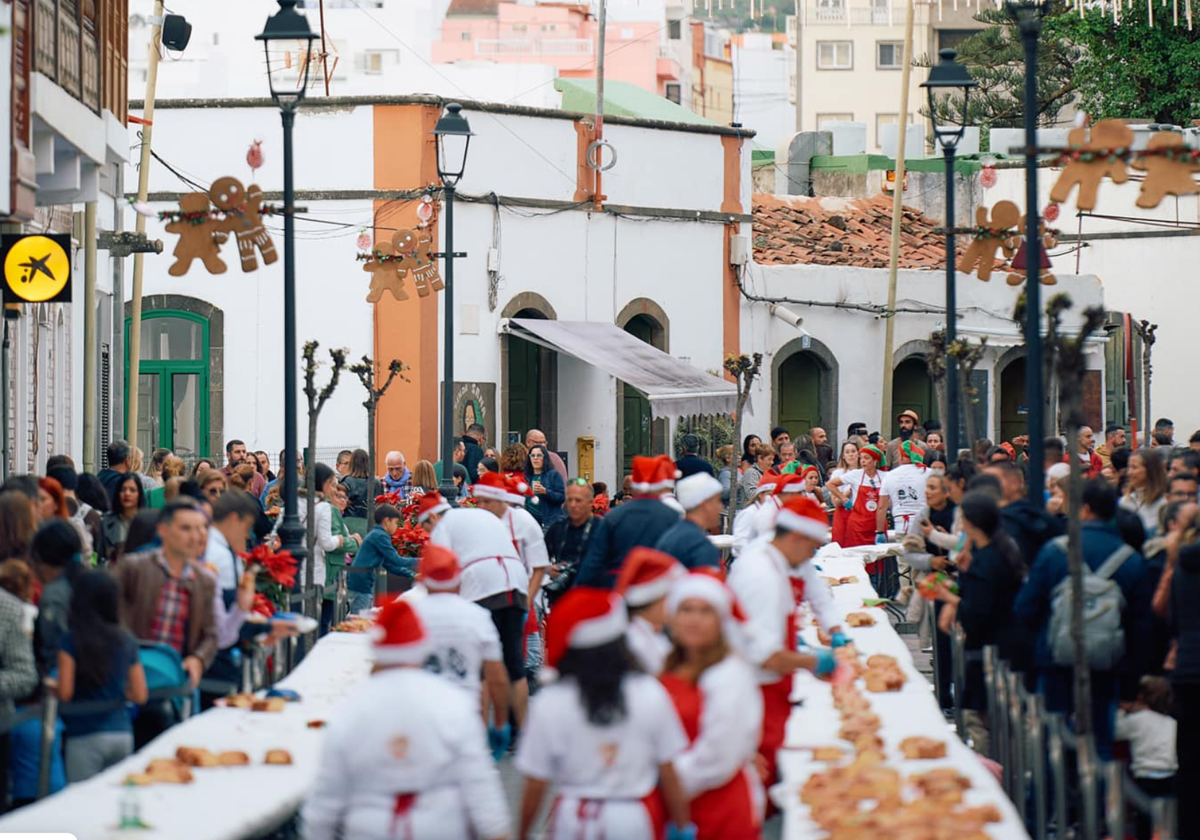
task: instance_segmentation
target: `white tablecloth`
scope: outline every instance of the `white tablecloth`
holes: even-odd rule
[[[891,626],[884,609],[862,608],[862,599],[877,597],[862,564],[878,551],[868,547],[845,550],[827,547],[815,560],[826,577],[858,576],[860,582],[832,588],[841,615],[860,610],[876,617],[874,627],[845,628],[863,659],[880,652],[894,657],[909,678],[900,692],[864,693],[882,723],[879,732],[889,764],[906,776],[942,767],[953,767],[971,780],[972,786],[964,795],[965,805],[996,804],[1004,821],[987,826],[987,833],[996,840],[1028,838],[1017,812],[999,784],[980,761],[978,756],[959,739],[941,712],[929,682],[915,668],[908,647]],[[841,725],[839,712],[834,708],[829,683],[818,680],[807,672],[796,674],[792,699],[803,702],[791,712],[779,761],[781,783],[771,790],[775,801],[783,806],[784,840],[820,837],[825,833],[809,817],[809,809],[799,801],[799,790],[811,775],[832,765],[812,760],[810,746],[840,746],[850,754],[853,748],[836,737]],[[897,747],[902,739],[919,734],[947,741],[947,758],[935,760],[903,760]],[[810,644],[817,645],[815,628],[810,626],[802,634]]]
[[[281,824],[298,808],[316,778],[323,730],[307,728],[308,721],[328,718],[338,701],[369,673],[371,665],[369,635],[332,633],[323,638],[279,686],[297,691],[302,699],[278,714],[216,707],[173,727],[131,757],[86,782],[70,785],[59,793],[0,819],[0,833],[49,832],[73,834],[79,840],[136,839],[141,840],[229,840],[256,836]],[[142,818],[148,830],[117,831],[122,780],[130,773],[142,772],[151,758],[171,758],[180,745],[213,751],[242,750],[251,757],[250,767],[194,768],[195,781],[185,785],[159,784],[138,788]],[[276,748],[288,749],[293,759],[293,765],[263,765],[265,751]]]

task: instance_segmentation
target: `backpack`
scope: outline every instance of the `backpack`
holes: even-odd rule
[[[1094,671],[1109,671],[1115,667],[1125,652],[1125,639],[1121,616],[1126,603],[1121,587],[1111,578],[1126,560],[1134,554],[1134,550],[1125,543],[1107,558],[1099,568],[1092,572],[1085,562],[1082,586],[1084,600],[1083,611],[1084,644],[1089,666]],[[1069,573],[1052,591],[1048,639],[1051,657],[1056,666],[1071,667],[1074,661],[1074,646],[1071,634],[1071,616],[1072,604],[1071,579]],[[1050,542],[1067,552],[1067,537],[1061,535]]]

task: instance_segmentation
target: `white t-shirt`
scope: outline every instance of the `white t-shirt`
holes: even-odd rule
[[[626,643],[632,655],[646,673],[656,676],[662,672],[665,660],[671,649],[671,644],[665,634],[654,629],[653,625],[641,616],[634,616],[630,621],[626,634]]]
[[[884,479],[883,474],[877,472],[873,478],[867,476],[864,470],[860,469],[845,471],[840,477],[841,481],[841,489],[845,495],[844,489],[849,488],[852,507],[857,501],[857,497],[860,487],[864,485],[869,487],[882,488]]]
[[[1178,768],[1176,749],[1177,721],[1173,718],[1148,709],[1126,713],[1119,713],[1116,720],[1115,735],[1117,739],[1129,741],[1132,755],[1131,772],[1136,777],[1165,778],[1174,774]]]
[[[730,571],[728,583],[747,613],[747,658],[752,665],[760,666],[775,653],[790,648],[787,632],[788,618],[797,609],[790,581],[790,568],[783,556],[767,539],[760,539],[751,543],[742,553]],[[781,678],[778,673],[759,668],[758,683],[763,684],[778,682]]]
[[[432,643],[433,649],[424,666],[429,671],[464,689],[472,696],[478,698],[480,690],[480,676],[483,662],[502,662],[501,644],[497,630],[487,610],[453,593],[430,592],[428,596],[413,605]]]
[[[512,591],[527,593],[530,577],[517,553],[512,536],[501,520],[491,513],[481,509],[457,508],[444,514],[430,537],[432,543],[448,548],[456,553],[462,570],[461,596],[469,601],[477,601],[499,594]]]
[[[925,506],[925,490],[928,472],[920,466],[910,463],[901,465],[890,471],[884,476],[881,495],[890,498],[893,516],[909,516],[919,514]]]
[[[589,722],[577,682],[568,677],[542,688],[530,703],[528,722],[521,739],[515,765],[522,774],[554,783],[563,798],[640,800],[657,787],[660,765],[675,760],[689,743],[666,689],[655,678],[645,674],[628,674],[623,681],[626,715],[617,722],[603,727]]]
[[[533,570],[551,565],[542,528],[526,509],[517,507],[510,507],[503,521],[509,531],[528,574],[532,575]]]

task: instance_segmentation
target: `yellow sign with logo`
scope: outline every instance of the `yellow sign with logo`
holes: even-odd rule
[[[4,235],[0,241],[0,260],[3,266],[3,303],[71,302],[71,236],[63,234],[31,234],[27,235]]]

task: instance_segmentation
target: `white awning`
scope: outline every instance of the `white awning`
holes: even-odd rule
[[[548,320],[516,318],[502,323],[501,331],[574,357],[604,371],[647,395],[653,418],[711,414],[733,414],[736,410],[737,393],[735,384],[698,369],[640,340],[613,324],[601,322]]]

